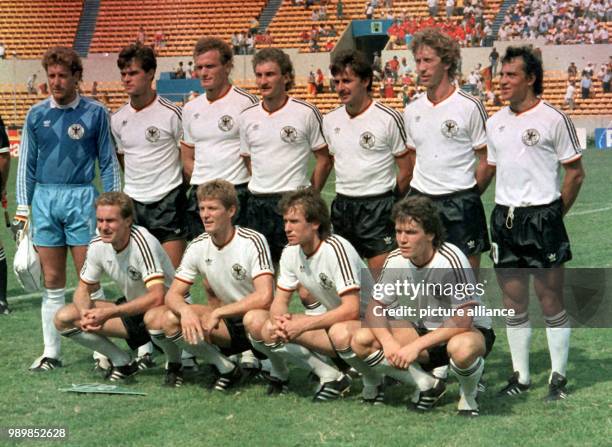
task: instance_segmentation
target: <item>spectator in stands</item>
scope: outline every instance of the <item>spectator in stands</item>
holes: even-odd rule
[[[256,34],[258,31],[259,26],[259,22],[258,17],[254,16],[250,21],[250,23],[249,32],[252,34]]]
[[[574,110],[575,105],[574,98],[576,89],[575,86],[575,81],[573,80],[569,80],[567,86],[564,99],[565,99],[565,105],[569,107],[570,110]]]
[[[41,82],[37,87],[39,94],[44,95],[46,95],[45,96],[49,94],[47,82]],[[103,101],[102,102],[106,103],[109,101]]]
[[[92,97],[96,98],[98,94],[98,83],[97,81],[93,81],[92,85],[91,94]]]
[[[344,17],[343,11],[344,9],[344,5],[342,0],[338,0],[336,4],[336,16],[338,20],[342,20]]]
[[[183,62],[181,60],[178,64],[177,68],[175,70],[175,79],[185,79],[186,75],[185,71],[184,70]]]
[[[437,16],[438,12],[438,0],[427,0],[427,3],[430,16],[435,18]]]
[[[388,63],[389,67],[391,71],[391,75],[395,83],[397,83],[399,77],[399,73],[400,63],[398,57],[399,56],[393,56],[393,57]]]
[[[234,54],[239,54],[240,50],[240,43],[237,32],[233,32],[231,37],[230,40]]]
[[[324,21],[326,21],[328,18],[327,13],[327,9],[325,5],[321,5],[320,9],[319,10],[319,20]]]
[[[334,44],[332,40],[328,40],[326,43],[324,48],[326,52],[331,52],[333,50],[334,46]]]
[[[588,62],[587,66],[583,69],[583,73],[588,73],[591,78],[594,76],[595,71],[595,67],[593,63],[594,62]]]
[[[612,77],[612,69],[610,65],[606,65],[605,68],[605,72],[602,79],[602,87],[603,93],[610,93],[611,89],[610,90],[610,85]]]
[[[6,57],[6,49],[3,43],[0,42],[0,59],[5,59]]]
[[[308,78],[307,89],[308,95],[313,96],[317,95],[316,94],[316,77],[315,73],[311,70],[309,73]]]
[[[185,71],[185,78],[188,79],[192,79],[193,77],[193,62],[191,61],[189,61],[187,67]]]
[[[36,88],[36,81],[37,75],[38,74],[34,73],[27,78],[27,90],[29,94],[35,94],[37,93]]]
[[[491,70],[491,76],[494,77],[496,76],[499,59],[499,54],[494,46],[493,49],[489,55],[489,59]]]
[[[313,9],[311,15],[311,19],[312,21],[316,21],[320,20],[319,11],[318,9]]]
[[[323,93],[325,80],[324,75],[321,69],[319,67],[316,72],[315,84],[316,88],[316,94]]]
[[[378,73],[382,72],[382,61],[379,52],[374,52],[374,57],[372,65],[373,70],[380,72]]]
[[[575,64],[575,62],[571,62],[567,69],[568,80],[569,79],[573,79],[577,77],[577,67]]]
[[[144,45],[146,41],[146,33],[143,26],[141,25],[140,24],[136,37],[136,42]]]
[[[365,15],[366,19],[371,20],[373,17],[374,11],[374,7],[372,4],[372,2],[368,2],[366,5],[365,10]]]
[[[255,39],[251,33],[248,33],[245,40],[246,48],[246,54],[254,54],[255,52]]]
[[[446,17],[449,18],[453,16],[455,5],[455,0],[446,0],[445,5],[446,13]]]
[[[394,81],[393,77],[387,77],[384,84],[384,97],[388,99],[393,98],[394,96]]]
[[[588,99],[590,95],[590,91],[592,84],[591,76],[589,72],[587,70],[583,70],[582,74],[581,83],[581,95],[582,99]]]
[[[243,32],[239,31],[237,35],[239,50],[237,54],[243,55],[246,54],[246,40],[245,36]]]
[[[161,48],[165,46],[165,36],[163,30],[164,29],[159,29],[159,30],[155,32],[154,39],[154,48],[156,49]]]
[[[333,23],[329,25],[329,31],[328,29],[327,35],[330,37],[336,37],[338,34],[336,29]]]
[[[309,42],[309,51],[312,52],[318,52],[320,51],[320,47],[316,38],[312,37],[311,38]]]

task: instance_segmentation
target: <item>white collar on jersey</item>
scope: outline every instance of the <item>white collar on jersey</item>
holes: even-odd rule
[[[78,92],[74,100],[68,104],[64,105],[62,105],[58,104],[54,99],[52,95],[50,98],[50,108],[67,109],[69,108],[76,109],[80,101],[81,98]]]

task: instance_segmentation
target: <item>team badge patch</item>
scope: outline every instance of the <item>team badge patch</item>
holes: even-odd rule
[[[219,129],[225,132],[226,132],[230,131],[233,127],[234,126],[234,122],[232,117],[228,115],[224,115],[219,119],[218,124]]]
[[[128,275],[130,279],[134,281],[138,281],[142,279],[142,276],[140,272],[135,268],[131,266],[129,266],[127,270]]]
[[[151,126],[146,129],[145,136],[146,140],[153,143],[154,142],[158,141],[160,137],[160,132],[158,128],[154,126]]]
[[[328,290],[333,288],[334,284],[332,280],[324,273],[320,273],[319,276],[320,281],[320,285],[325,289]]]
[[[69,127],[67,132],[69,137],[74,140],[80,140],[84,135],[85,131],[82,125],[78,124],[73,124]]]
[[[540,136],[539,132],[535,129],[527,129],[522,135],[522,141],[525,145],[529,146],[533,146],[537,144],[540,140]]]
[[[237,263],[232,266],[232,275],[236,280],[241,281],[245,279],[247,273],[244,267]]]
[[[281,133],[281,138],[284,142],[291,143],[295,142],[297,139],[298,135],[297,131],[294,127],[290,126],[286,126],[282,128]]]
[[[441,131],[444,136],[448,138],[452,138],[456,136],[459,130],[458,124],[453,120],[445,120],[441,127]]]
[[[371,132],[367,131],[360,135],[360,145],[365,149],[371,149],[374,147],[375,143],[375,137]]]

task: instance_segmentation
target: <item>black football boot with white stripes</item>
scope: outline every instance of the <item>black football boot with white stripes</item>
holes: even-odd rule
[[[566,399],[568,397],[568,393],[566,387],[567,383],[567,379],[563,376],[557,372],[553,372],[551,378],[549,385],[549,390],[548,394],[545,399],[545,401],[550,402]]]
[[[313,401],[320,402],[336,400],[349,392],[352,380],[349,375],[343,373],[340,378],[334,381],[326,382],[320,384],[313,398]]]
[[[426,412],[431,410],[435,405],[443,396],[446,392],[446,382],[440,379],[437,379],[433,387],[427,390],[419,392],[415,399],[414,399],[410,408],[418,412]]]
[[[507,385],[499,391],[498,395],[503,397],[504,396],[516,396],[527,392],[530,388],[530,384],[521,384],[519,381],[519,372],[515,371],[508,381]]]

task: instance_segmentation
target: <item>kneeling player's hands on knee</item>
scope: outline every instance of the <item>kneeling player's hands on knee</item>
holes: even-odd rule
[[[194,345],[205,338],[204,332],[200,318],[193,312],[189,310],[181,314],[181,327],[184,339],[190,344]]]
[[[407,369],[417,358],[419,353],[418,349],[416,349],[410,344],[403,347],[397,351],[392,361],[393,366],[402,369]]]
[[[390,364],[394,366],[395,357],[397,353],[401,348],[401,345],[394,339],[392,339],[387,342],[383,344],[383,349],[385,357]]]
[[[209,336],[211,332],[219,327],[220,319],[214,310],[208,317],[204,323],[203,326],[204,333]]]

